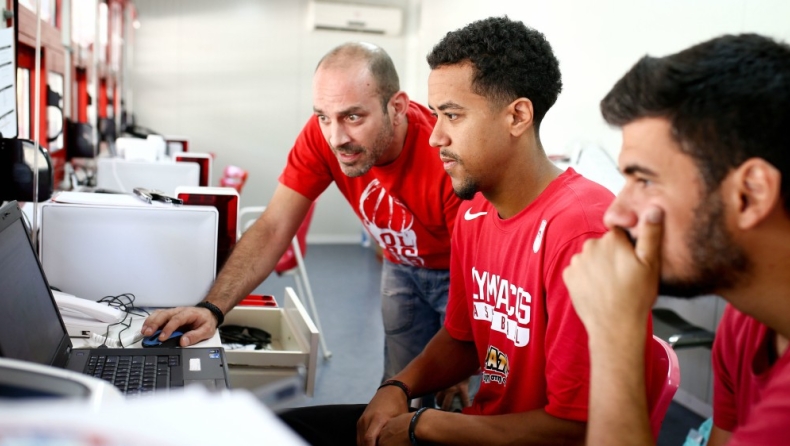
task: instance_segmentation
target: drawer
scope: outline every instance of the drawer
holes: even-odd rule
[[[292,287],[285,288],[282,307],[251,307],[237,306],[225,315],[224,324],[245,326],[263,329],[272,335],[271,350],[226,350],[226,356],[230,370],[231,386],[250,389],[254,389],[270,383],[274,380],[303,372],[305,377],[305,393],[309,396],[313,396],[317,363],[317,353],[319,332]]]

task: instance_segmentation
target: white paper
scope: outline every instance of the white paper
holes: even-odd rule
[[[0,131],[4,138],[13,138],[17,136],[18,130],[17,120],[16,87],[16,71],[14,37],[14,27],[0,29]]]
[[[120,446],[124,445],[165,446],[268,445],[301,446],[306,444],[269,410],[247,391],[235,390],[221,394],[208,392],[200,386],[191,386],[182,391],[172,391],[166,394],[104,404],[97,409],[79,402],[40,400],[33,402],[14,400],[0,401],[0,444],[55,446]]]

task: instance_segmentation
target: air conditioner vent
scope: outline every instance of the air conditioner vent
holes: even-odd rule
[[[401,9],[393,7],[385,7],[338,3],[319,2],[315,1],[310,3],[309,25],[312,30],[323,30],[353,32],[384,35],[397,35],[401,33],[403,18]]]

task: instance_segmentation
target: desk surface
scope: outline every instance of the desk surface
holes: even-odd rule
[[[189,347],[189,348],[208,347],[221,347],[221,343],[219,333],[217,329],[212,337],[204,341],[202,341]],[[71,340],[74,348],[82,348],[91,347],[88,341],[88,338],[84,338],[72,337]],[[133,348],[141,347],[141,342],[139,341],[127,347]]]

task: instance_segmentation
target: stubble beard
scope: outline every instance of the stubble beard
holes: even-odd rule
[[[346,176],[353,178],[361,176],[365,174],[375,165],[390,146],[394,139],[394,129],[389,118],[389,114],[385,114],[383,124],[380,130],[370,148],[360,145],[350,143],[339,147],[333,147],[333,151],[337,152],[356,153],[362,153],[364,154],[358,165],[349,166],[339,162],[341,169]]]
[[[684,298],[713,294],[740,285],[746,280],[752,264],[741,247],[736,244],[725,226],[724,206],[719,192],[715,191],[707,194],[694,211],[695,218],[693,228],[686,238],[693,269],[692,274],[688,277],[664,279],[659,286],[659,294]]]

